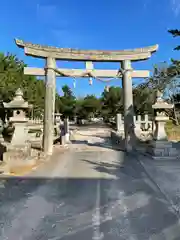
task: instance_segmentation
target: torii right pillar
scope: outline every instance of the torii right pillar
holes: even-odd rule
[[[128,152],[132,150],[135,139],[134,128],[134,120],[133,115],[134,117],[133,98],[132,80],[131,61],[129,60],[126,60],[122,61],[122,67],[121,65],[122,71],[122,80],[123,92],[124,112],[124,128],[125,146],[125,150]]]

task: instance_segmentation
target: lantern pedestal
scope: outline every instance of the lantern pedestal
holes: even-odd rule
[[[178,153],[177,149],[172,147],[172,143],[168,141],[166,132],[165,131],[165,125],[168,120],[169,120],[169,116],[168,118],[165,113],[165,109],[172,109],[174,105],[166,103],[162,98],[162,95],[159,91],[158,94],[155,104],[151,107],[155,110],[155,117],[154,119],[155,123],[155,127],[153,139],[150,143],[148,147],[147,151],[151,156],[153,159],[158,160],[174,160],[178,158]]]
[[[28,133],[27,122],[29,121],[21,121],[17,122],[16,120],[14,123],[14,120],[10,119],[10,122],[13,124],[14,128],[14,132],[12,137],[11,144],[13,146],[25,146],[27,143],[28,137]]]

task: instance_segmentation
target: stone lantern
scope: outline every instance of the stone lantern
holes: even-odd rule
[[[148,153],[150,153],[154,159],[168,159],[170,160],[175,158],[176,159],[178,155],[177,150],[172,147],[172,143],[168,141],[167,136],[165,129],[165,125],[169,118],[165,113],[166,108],[167,109],[171,109],[174,107],[173,104],[169,104],[163,100],[161,91],[158,91],[156,97],[156,101],[154,105],[152,105],[155,114],[154,119],[155,124],[154,129],[154,134],[153,139],[148,148]]]
[[[158,91],[156,101],[154,105],[152,105],[153,110],[154,108],[155,113],[155,117],[154,119],[155,123],[154,136],[154,140],[167,140],[167,135],[165,131],[165,125],[169,118],[165,113],[165,109],[172,109],[174,107],[173,104],[169,104],[162,99],[162,93]]]
[[[55,124],[59,124],[60,126],[61,122],[61,118],[62,114],[60,113],[55,113]]]
[[[28,137],[28,130],[27,128],[28,118],[26,118],[25,110],[29,109],[29,107],[28,102],[25,102],[23,98],[23,92],[20,90],[22,89],[18,89],[15,94],[15,95],[14,99],[10,102],[8,103],[4,103],[4,107],[7,109],[13,110],[13,115],[14,116],[10,117],[9,122],[10,123],[12,124],[14,128],[14,132],[12,137],[11,144],[13,146],[22,146],[26,145]]]
[[[63,114],[59,113],[55,113],[55,117],[54,121],[55,123],[55,127],[56,135],[60,135],[60,131],[61,119],[61,115]]]

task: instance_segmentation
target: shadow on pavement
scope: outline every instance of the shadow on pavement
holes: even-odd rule
[[[92,168],[99,172],[103,173],[107,173],[116,176],[117,178],[121,178],[124,175],[132,180],[133,179],[140,179],[146,177],[144,170],[144,169],[134,156],[125,152],[121,152],[119,154],[117,153],[116,152],[116,156],[119,157],[119,161],[113,162],[115,163],[111,163],[100,161],[92,161],[84,159],[81,159],[81,160],[90,164],[91,164]]]
[[[1,225],[0,236],[9,236],[9,240],[14,239],[20,239],[20,235],[24,239],[32,240],[37,239],[85,239],[92,239],[96,231],[104,233],[104,239],[136,239],[140,240],[149,239],[162,239],[165,230],[167,235],[172,234],[180,236],[180,230],[179,220],[172,210],[168,202],[166,202],[161,193],[145,180],[146,178],[139,168],[134,170],[129,164],[131,163],[126,163],[120,170],[121,174],[118,180],[107,179],[69,178],[42,179],[38,178],[25,179],[20,184],[21,178],[1,179],[5,181],[4,186],[0,191],[0,222],[5,224]],[[106,165],[102,168],[107,168],[110,166]],[[99,171],[105,171],[102,169],[96,169]],[[10,221],[13,226],[8,225]],[[17,182],[19,182],[19,186],[17,188]],[[139,174],[134,172],[138,170]],[[129,170],[131,173],[126,174]],[[16,230],[20,227],[20,231]],[[27,234],[30,237],[26,238]]]
[[[113,149],[119,151],[124,151],[124,142],[117,144],[112,144],[111,139],[110,137],[103,137],[99,135],[94,135],[94,137],[97,137],[101,139],[100,141],[95,142],[91,142],[87,140],[71,140],[71,144],[73,145],[74,144],[84,145],[85,144],[88,146],[103,148],[109,149]]]

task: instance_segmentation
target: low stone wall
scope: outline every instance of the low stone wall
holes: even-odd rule
[[[144,131],[154,132],[153,131],[153,126],[154,122],[152,121],[152,117],[151,117],[146,114],[144,115],[142,115],[134,116],[134,121],[135,129],[134,129],[137,134],[139,134],[143,132]],[[124,132],[124,120],[122,114],[117,114],[116,119],[115,121],[114,119],[114,123],[116,123],[116,127],[117,131]]]

